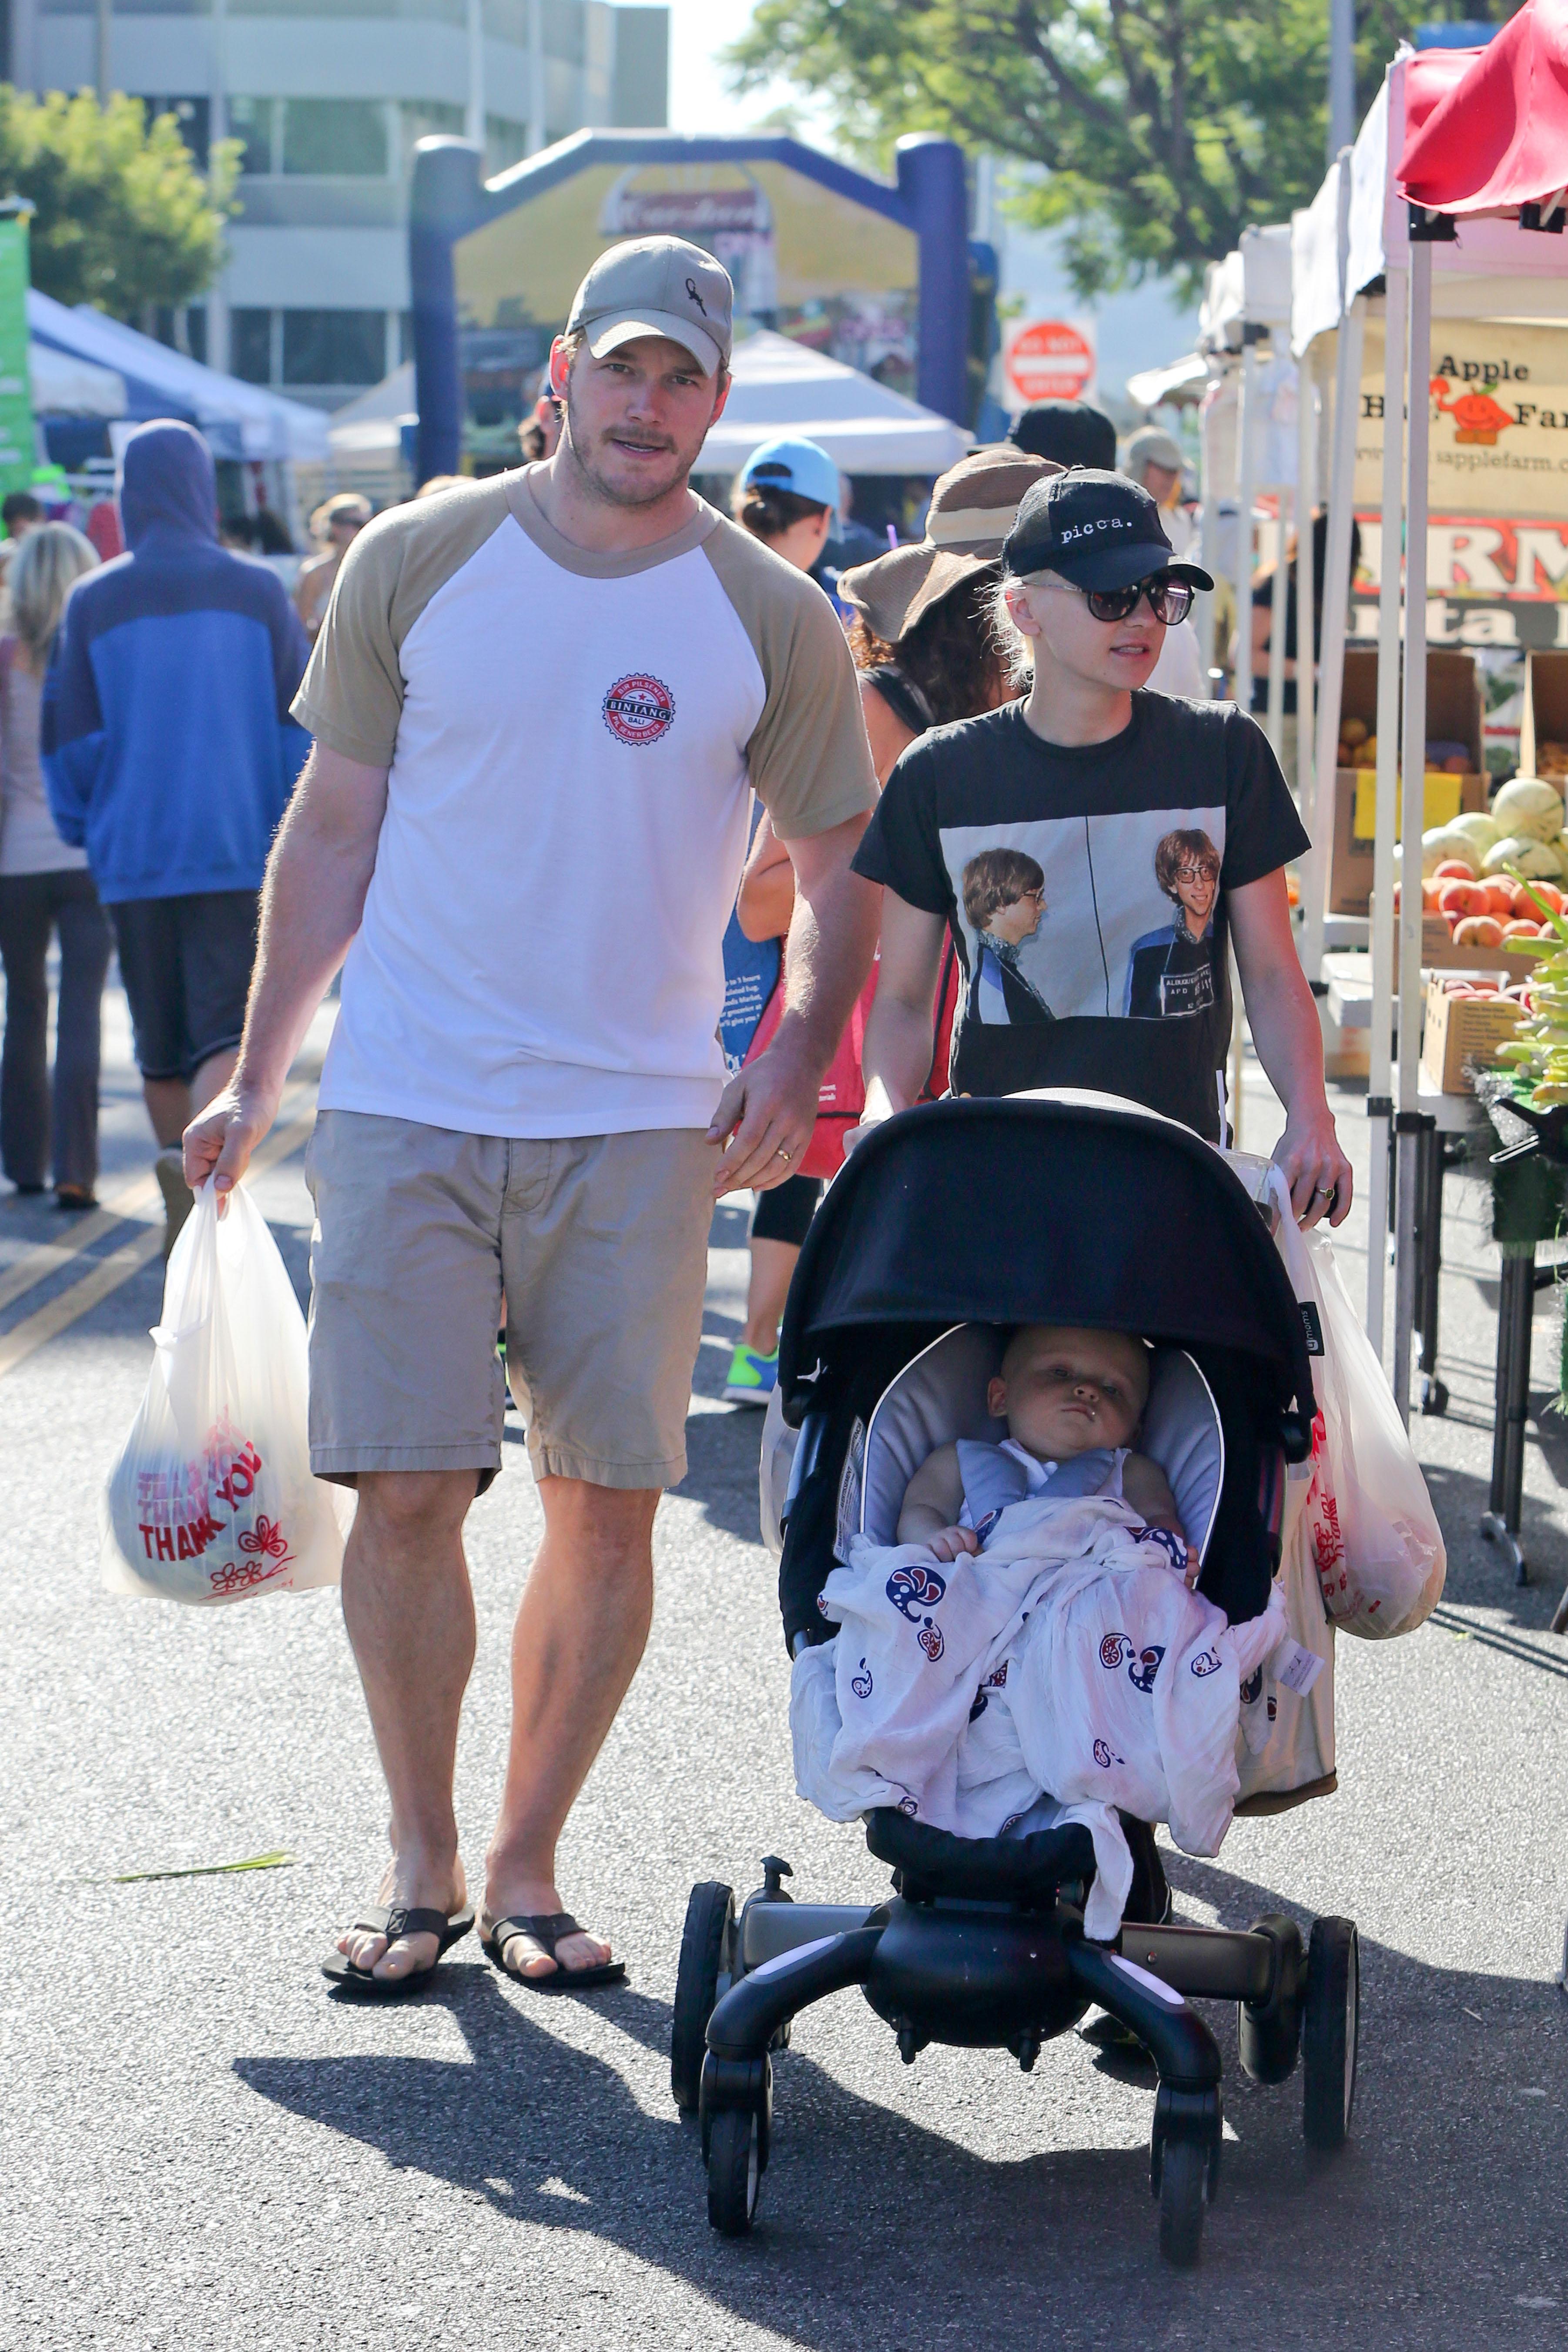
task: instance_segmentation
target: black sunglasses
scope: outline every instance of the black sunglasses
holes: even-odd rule
[[[1109,623],[1123,621],[1134,612],[1141,598],[1146,597],[1154,617],[1166,625],[1175,625],[1185,619],[1193,605],[1194,592],[1190,584],[1173,579],[1168,572],[1160,572],[1125,587],[1103,591],[1089,589],[1083,591],[1091,615],[1100,621]]]

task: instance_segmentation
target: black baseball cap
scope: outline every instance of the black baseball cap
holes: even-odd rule
[[[1032,486],[1024,498],[1004,548],[1004,568],[1011,576],[1023,577],[1049,569],[1080,588],[1105,591],[1129,586],[1159,571],[1199,589],[1213,589],[1214,580],[1198,566],[1176,562],[1155,501],[1142,487],[1115,472],[1077,467]]]
[[[1027,454],[1066,467],[1089,467],[1113,469],[1116,462],[1116,430],[1110,417],[1087,402],[1056,399],[1038,402],[1026,408],[1010,427],[1009,441]]]

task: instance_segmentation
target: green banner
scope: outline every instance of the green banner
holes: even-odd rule
[[[0,216],[0,497],[30,485],[36,460],[28,359],[29,346],[26,299],[30,278],[27,216]]]

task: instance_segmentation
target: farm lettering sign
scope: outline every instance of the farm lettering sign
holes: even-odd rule
[[[1439,320],[1434,323],[1428,396],[1430,423],[1429,492],[1434,508],[1452,516],[1531,519],[1561,512],[1568,520],[1568,331]],[[1355,497],[1358,509],[1380,505],[1383,453],[1384,355],[1382,322],[1367,321],[1356,452]],[[1516,593],[1542,593],[1537,586]]]

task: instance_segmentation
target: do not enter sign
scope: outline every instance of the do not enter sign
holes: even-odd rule
[[[1079,398],[1096,369],[1093,345],[1079,330],[1063,320],[1039,320],[1026,324],[1014,338],[1007,353],[1006,373],[1012,386],[1026,402]]]

